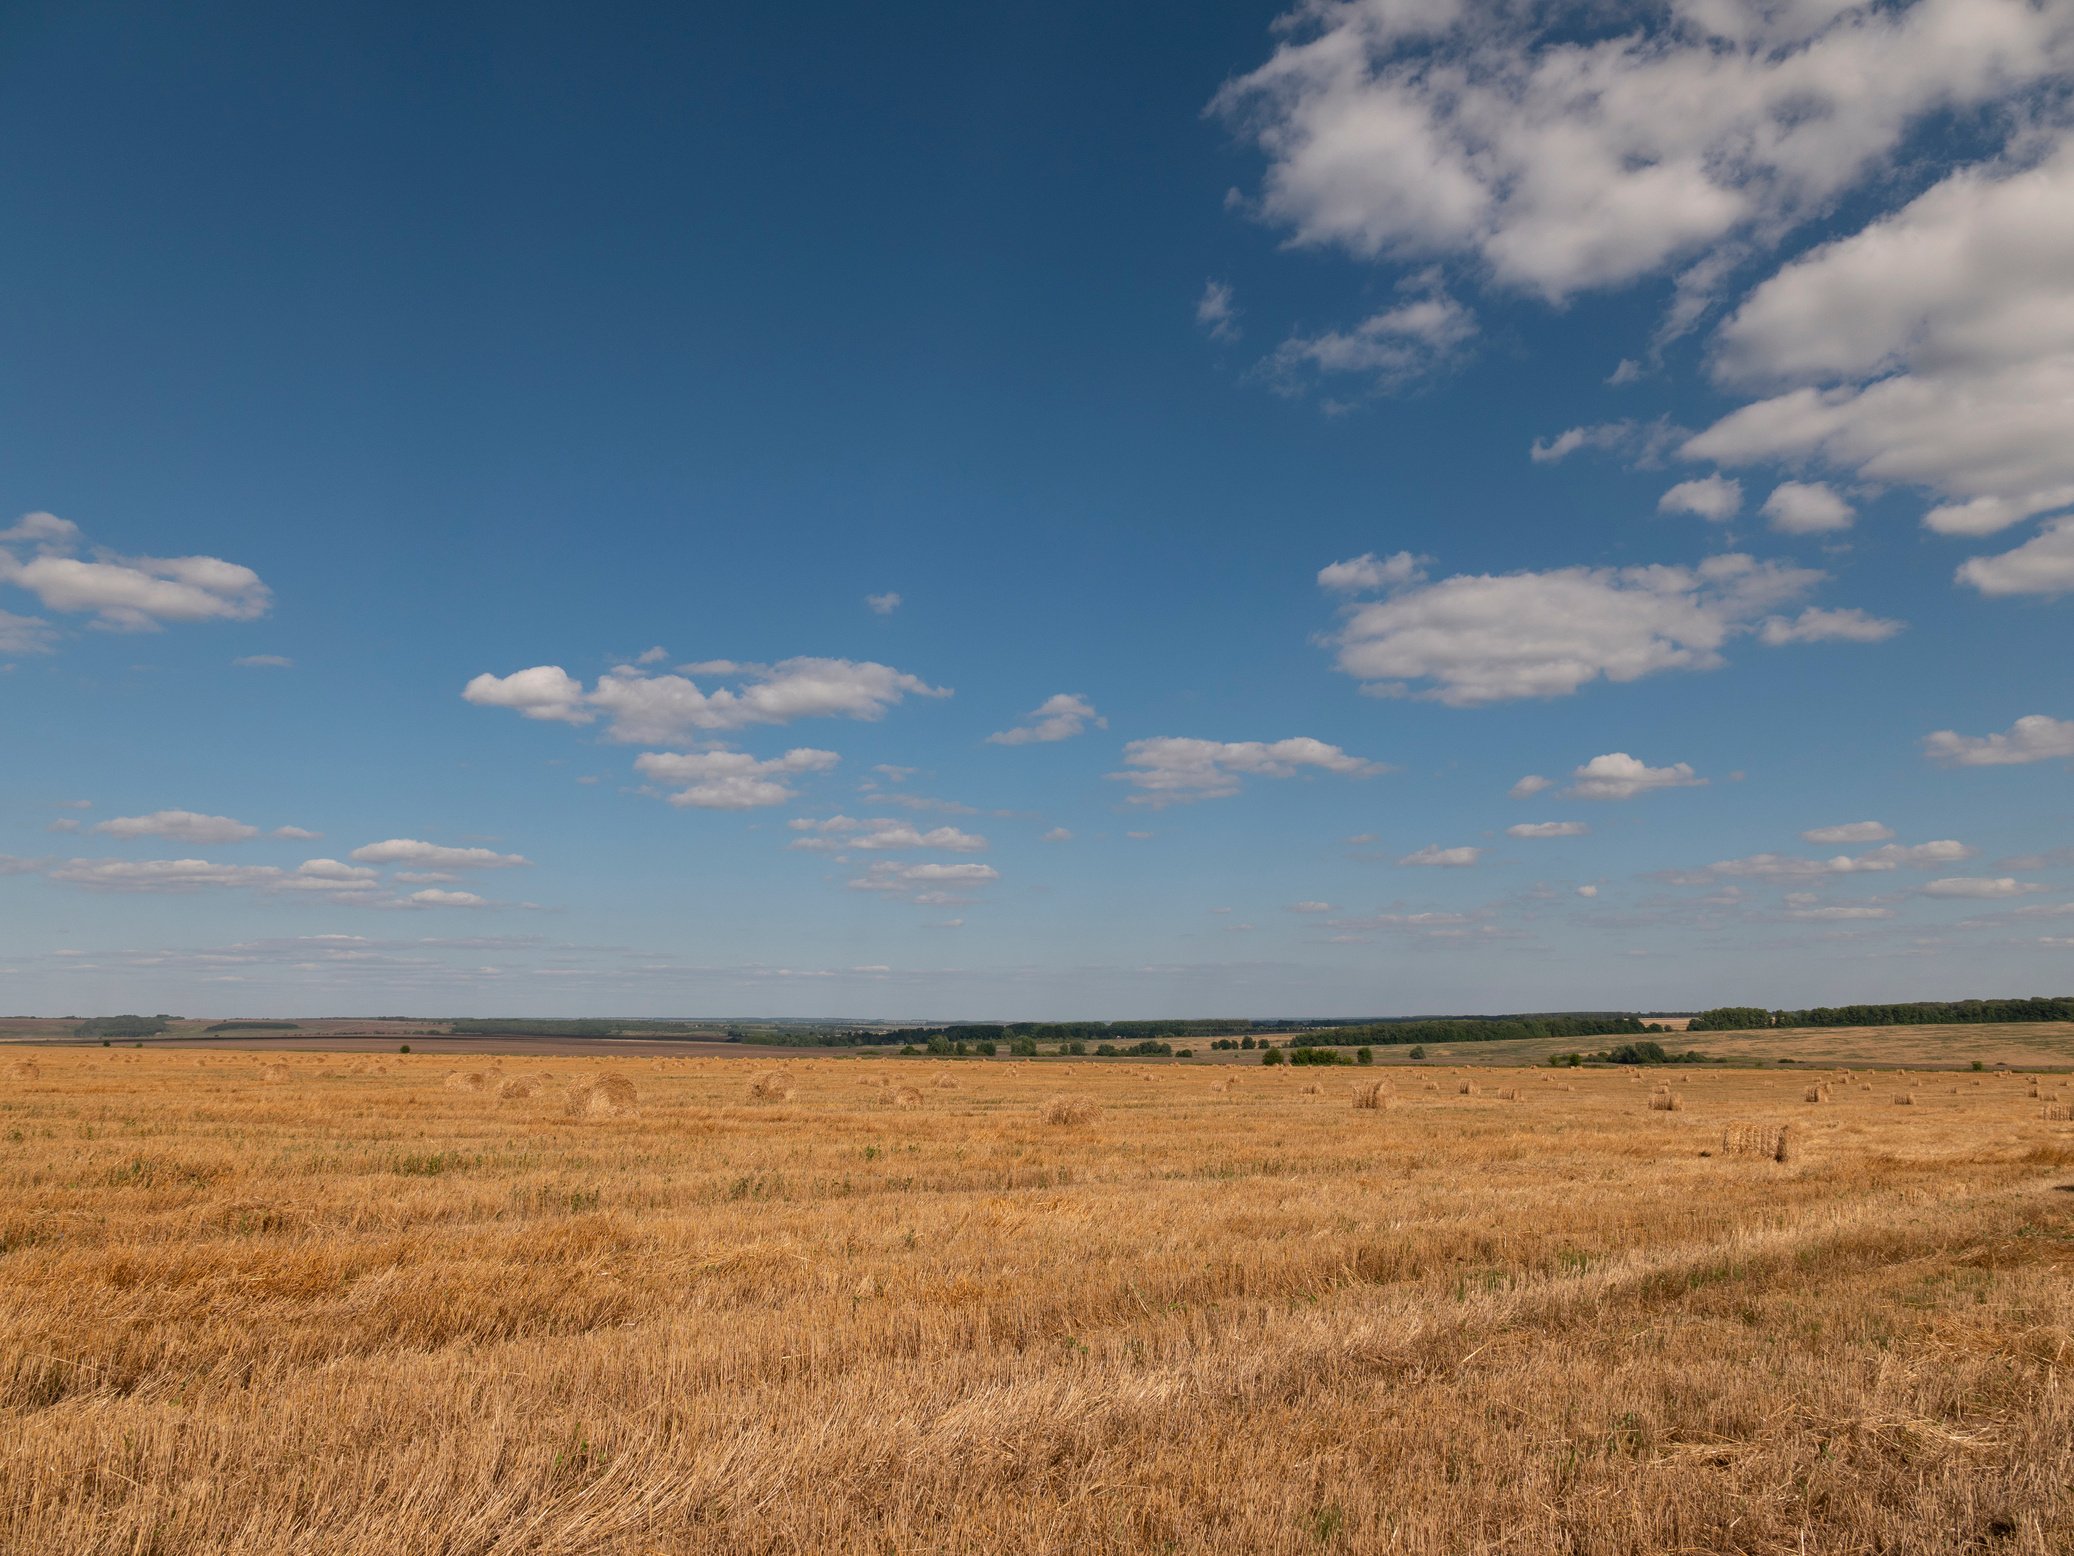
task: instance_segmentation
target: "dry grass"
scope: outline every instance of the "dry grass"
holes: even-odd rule
[[[1895,1107],[1852,1091],[1799,1113],[1806,1076],[1702,1071],[1678,1089],[1682,1112],[1639,1111],[1622,1076],[1581,1070],[1529,1109],[1401,1090],[1384,1131],[1318,1104],[1286,1076],[1210,1093],[1189,1070],[974,1062],[921,1113],[883,1107],[914,1069],[895,1060],[805,1059],[790,1067],[802,1100],[778,1112],[744,1108],[741,1062],[508,1060],[495,1107],[443,1084],[450,1062],[410,1055],[377,1072],[304,1055],[289,1087],[264,1083],[252,1059],[48,1050],[39,1077],[0,1080],[0,1550],[11,1556],[484,1556],[841,1551],[979,1553],[1759,1553],[2032,1556],[2074,1550],[2074,1193],[2074,1130],[2009,1080]],[[1729,1124],[1799,1114],[1788,1162],[1721,1154]],[[638,1112],[568,1114],[571,1078],[639,1076]],[[1046,1101],[1063,1092],[1100,1110],[1071,1131],[1045,1125]]]

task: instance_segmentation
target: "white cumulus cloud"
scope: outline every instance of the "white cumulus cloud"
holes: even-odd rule
[[[1599,755],[1573,770],[1571,785],[1563,792],[1570,797],[1590,800],[1621,801],[1646,793],[1673,788],[1702,786],[1709,781],[1696,775],[1690,764],[1682,762],[1653,768],[1623,751]]]
[[[1906,628],[1903,622],[1876,617],[1855,608],[1830,609],[1809,606],[1794,617],[1777,616],[1765,618],[1758,630],[1758,640],[1765,645],[1774,647],[1800,643],[1835,641],[1868,643],[1885,641]]]
[[[507,868],[529,865],[531,861],[519,854],[504,854],[479,846],[460,847],[439,845],[414,839],[391,839],[355,848],[349,858],[367,864],[402,864],[442,870]]]
[[[1558,299],[1585,288],[1622,284],[1720,250],[1772,242],[1893,159],[1913,126],[1931,114],[2001,101],[2066,72],[2073,57],[2065,4],[2005,0],[1921,0],[1909,6],[1737,5],[1698,0],[1629,13],[1472,0],[1298,4],[1285,19],[1273,57],[1223,90],[1215,103],[1269,159],[1256,209],[1304,246],[1335,246],[1372,259],[1468,255],[1503,284]]]
[[[156,837],[192,844],[219,844],[247,840],[259,836],[260,828],[226,817],[209,815],[183,810],[162,810],[143,815],[113,818],[94,825],[93,832],[125,839]]]
[[[1082,734],[1087,727],[1107,728],[1107,719],[1100,716],[1087,698],[1078,694],[1060,693],[1052,696],[1026,716],[1023,724],[986,736],[988,743],[1007,746],[1061,741]]]
[[[1775,461],[1812,462],[1881,483],[1919,487],[1933,499],[1923,521],[1931,530],[1960,535],[1986,534],[2074,502],[2074,135],[2063,133],[2041,155],[1961,168],[1899,210],[1790,263],[1758,287],[1719,330],[1715,371],[1725,386],[1773,391],[1733,412],[1685,443],[1684,453],[1727,465]],[[1796,505],[1784,519],[1832,528],[1848,521],[1835,507]],[[2032,18],[2053,24],[2062,48],[2068,35],[2069,7],[2052,2],[2032,9]]]
[[[1236,340],[1241,333],[1238,322],[1240,312],[1235,303],[1233,288],[1228,284],[1214,280],[1207,280],[1195,306],[1195,321],[1215,340],[1224,343]]]
[[[1711,670],[1726,662],[1723,650],[1734,637],[1752,632],[1766,613],[1807,593],[1824,576],[1816,571],[1733,553],[1712,557],[1696,566],[1574,567],[1550,571],[1456,576],[1344,608],[1338,627],[1324,640],[1336,650],[1336,666],[1376,695],[1407,695],[1457,706],[1569,695],[1596,679],[1624,683],[1667,670]]]
[[[849,889],[899,896],[920,904],[933,905],[969,900],[962,894],[971,888],[999,880],[999,872],[989,865],[973,862],[953,864],[934,863],[904,864],[891,860],[874,861],[863,875],[848,881]]]
[[[1668,489],[1658,500],[1658,512],[1690,514],[1712,522],[1725,522],[1740,513],[1743,497],[1741,485],[1736,479],[1716,475],[1684,481]]]
[[[1935,731],[1923,739],[1925,754],[1934,761],[1960,766],[2018,765],[2060,758],[2074,758],[2074,720],[2061,720],[2045,715],[2030,715],[2018,718],[2007,732],[1975,737],[1963,736],[1951,730]]]
[[[1269,742],[1222,742],[1186,737],[1157,737],[1129,742],[1124,749],[1125,770],[1107,775],[1138,789],[1128,802],[1155,807],[1238,794],[1246,778],[1291,778],[1310,771],[1365,778],[1387,770],[1382,764],[1354,757],[1337,746],[1304,736]]]
[[[914,849],[930,849],[957,852],[978,852],[987,849],[987,838],[946,825],[925,831],[908,822],[886,818],[862,820],[841,815],[822,819],[795,818],[788,826],[799,835],[789,846],[796,849],[824,851],[888,851]]]
[[[682,786],[668,796],[669,803],[679,807],[738,810],[785,804],[797,796],[788,779],[803,774],[830,770],[840,762],[837,753],[803,746],[771,759],[758,759],[747,753],[727,749],[688,753],[648,752],[636,757],[635,770],[663,784]]]
[[[1549,839],[1582,836],[1588,834],[1589,828],[1584,822],[1562,821],[1560,822],[1522,823],[1509,826],[1506,830],[1507,835],[1519,839]]]
[[[2044,892],[2049,888],[2041,884],[2020,881],[2013,877],[2004,876],[1996,878],[1943,878],[1930,881],[1920,889],[1922,895],[1939,898],[1980,899],[1999,899]]]
[[[1444,847],[1434,844],[1430,844],[1397,860],[1400,866],[1452,868],[1464,868],[1475,865],[1481,856],[1482,849],[1470,846]]]
[[[2056,596],[2074,592],[2074,518],[2061,518],[2043,527],[2038,534],[2008,552],[1969,559],[1958,567],[1955,578],[1989,597],[2003,597],[2021,595]],[[2074,439],[2074,414],[2070,414],[2067,432]]]
[[[76,525],[51,515],[36,512],[0,533],[0,584],[11,584],[34,595],[47,610],[94,616],[96,625],[123,631],[154,631],[169,623],[256,619],[270,608],[271,592],[252,569],[209,556],[158,557],[126,556],[98,548],[87,559],[74,554],[83,540]]]
[[[1761,510],[1775,531],[1794,534],[1826,533],[1849,528],[1855,519],[1855,510],[1826,483],[1787,481],[1775,486]]]
[[[1372,592],[1424,581],[1422,566],[1429,558],[1417,556],[1407,551],[1401,551],[1384,558],[1370,552],[1325,566],[1318,571],[1317,580],[1320,587],[1335,593]]]
[[[1311,336],[1292,336],[1281,343],[1269,359],[1268,368],[1286,385],[1302,373],[1353,375],[1372,379],[1379,388],[1394,388],[1447,366],[1478,335],[1475,314],[1435,285],[1421,283],[1404,301],[1375,313],[1347,330],[1330,330]]]
[[[652,674],[635,665],[617,665],[588,690],[558,666],[538,666],[501,677],[485,673],[469,681],[461,694],[470,703],[511,708],[531,718],[582,724],[604,715],[613,741],[674,746],[749,726],[782,724],[806,717],[842,717],[875,721],[908,696],[947,697],[950,692],[880,663],[800,656],[770,665],[713,660],[680,667],[678,673]]]
[[[1801,834],[1803,841],[1819,845],[1837,845],[1882,842],[1892,839],[1895,835],[1891,828],[1877,821],[1861,821],[1805,830]]]

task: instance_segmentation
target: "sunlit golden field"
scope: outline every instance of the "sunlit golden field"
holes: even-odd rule
[[[2074,1138],[2063,1077],[1676,1071],[1676,1109],[1649,1105],[1659,1074],[831,1059],[580,1060],[45,1049],[0,1051],[0,1550],[13,1555],[269,1552],[2067,1552],[2074,1543]],[[1731,1124],[1784,1125],[1788,1159],[1723,1152]],[[603,1075],[612,1085],[572,1116],[571,1082]],[[1381,1107],[1351,1105],[1378,1078]]]

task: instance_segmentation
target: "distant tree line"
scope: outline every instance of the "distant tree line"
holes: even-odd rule
[[[620,1036],[687,1036],[709,1033],[712,1027],[678,1021],[599,1019],[549,1020],[523,1019],[456,1019],[447,1023],[451,1035],[521,1036],[559,1038],[602,1038]]]
[[[1768,1010],[1757,1007],[1720,1007],[1702,1012],[1690,1021],[1689,1031],[1739,1031],[1778,1028],[1972,1024],[2074,1021],[2074,996],[1886,1004],[1860,1004],[1792,1010]]]
[[[1547,1061],[1551,1066],[1574,1068],[1589,1064],[1632,1066],[1675,1064],[1701,1064],[1714,1062],[1694,1049],[1672,1054],[1652,1039],[1622,1044],[1610,1050],[1587,1053],[1576,1052],[1554,1055]]]
[[[247,1020],[232,1020],[213,1024],[203,1029],[207,1033],[229,1033],[267,1031],[301,1030],[301,1023],[286,1021]]]
[[[164,1015],[145,1016],[132,1014],[93,1018],[82,1021],[74,1030],[74,1036],[91,1039],[136,1038],[161,1034],[168,1030],[172,1017]]]
[[[1376,1022],[1308,1034],[1302,1041],[1307,1045],[1359,1046],[1371,1044],[1393,1046],[1432,1043],[1467,1043],[1537,1038],[1561,1038],[1606,1035],[1639,1035],[1663,1030],[1630,1015],[1587,1013],[1581,1014],[1454,1018],[1417,1018]]]
[[[1011,1045],[1021,1040],[1063,1043],[1073,1042],[1122,1044],[1263,1030],[1288,1030],[1290,1024],[1236,1020],[1203,1020],[1187,1019],[1102,1022],[1044,1022],[957,1024],[927,1027],[842,1029],[830,1034],[833,1041],[845,1045],[926,1045],[931,1038],[940,1036],[948,1043],[989,1041]]]

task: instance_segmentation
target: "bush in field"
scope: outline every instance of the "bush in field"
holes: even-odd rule
[[[1274,1066],[1284,1064],[1286,1055],[1283,1050],[1267,1046],[1262,1052],[1260,1061],[1263,1065]]]

